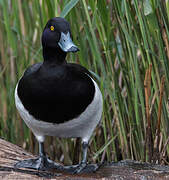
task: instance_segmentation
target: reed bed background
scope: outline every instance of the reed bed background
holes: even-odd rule
[[[97,128],[91,140],[91,144],[89,150],[88,160],[93,162],[116,161],[123,159],[131,159],[165,164],[169,164],[169,109],[168,105],[169,79],[169,0],[132,0],[130,1],[122,0],[35,0],[0,0],[0,137],[4,138],[27,149],[33,153],[37,153],[37,143],[34,137],[19,116],[16,110],[14,102],[14,90],[17,82],[25,69],[31,64],[42,61],[42,49],[40,40],[43,28],[49,18],[57,16],[61,16],[66,18],[70,22],[75,43],[81,50],[75,54],[68,54],[67,61],[78,63],[90,69],[98,83],[102,92],[104,101],[104,110],[101,123]],[[50,157],[66,164],[76,163],[80,158],[79,140],[48,137],[45,143],[46,149]]]

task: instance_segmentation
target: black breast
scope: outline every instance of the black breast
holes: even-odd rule
[[[70,120],[74,118],[79,116],[87,107],[92,101],[95,93],[95,89],[94,84],[90,77],[89,78],[89,73],[86,69],[79,65],[73,64],[60,65],[62,66],[50,65],[51,66],[39,65],[33,66],[26,71],[24,75],[21,79],[18,85],[18,95],[25,108],[32,115],[38,120],[55,123],[62,123]]]

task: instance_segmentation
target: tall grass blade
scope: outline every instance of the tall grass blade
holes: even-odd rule
[[[74,8],[79,1],[80,0],[70,0],[63,9],[60,15],[60,17],[66,17],[68,13],[73,9],[71,8]]]

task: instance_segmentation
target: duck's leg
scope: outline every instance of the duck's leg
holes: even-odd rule
[[[82,159],[81,163],[77,166],[73,172],[73,174],[87,172],[94,172],[100,167],[96,164],[88,164],[87,161],[87,154],[88,146],[88,142],[83,141],[82,144],[82,150],[83,154],[82,155]]]
[[[87,154],[88,146],[88,142],[82,142],[82,154],[83,152],[82,157],[82,161],[81,162],[74,171],[73,173],[75,174],[78,173],[82,172],[82,171],[87,165]]]
[[[79,173],[86,167],[87,163],[87,157],[88,143],[84,142],[82,144],[82,151],[83,155],[82,160],[80,164],[68,166],[64,166],[64,170],[70,173],[74,174]]]
[[[47,158],[47,157],[44,151],[44,144],[43,142],[39,142],[39,157],[35,159],[29,159],[17,162],[14,166],[16,167],[14,168],[25,168],[34,169],[41,170],[52,169],[54,168],[62,170],[62,166]]]

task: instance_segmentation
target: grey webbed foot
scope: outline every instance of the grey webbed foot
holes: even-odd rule
[[[59,170],[63,169],[63,166],[60,165],[49,159],[45,156],[39,156],[38,158],[34,159],[29,159],[17,162],[14,166],[16,168],[26,168],[39,170],[54,169],[59,169]]]
[[[74,170],[73,174],[86,173],[92,173],[96,172],[99,168],[100,166],[96,164],[92,164],[83,163],[79,164],[79,166]]]
[[[81,163],[80,163],[72,173],[74,174],[78,174],[83,172],[83,171],[87,165],[87,163],[83,162]]]
[[[74,174],[87,173],[92,173],[96,171],[97,171],[100,166],[101,165],[93,164],[82,163],[80,164],[69,166],[65,166],[63,167],[63,171],[67,172],[68,173]]]

